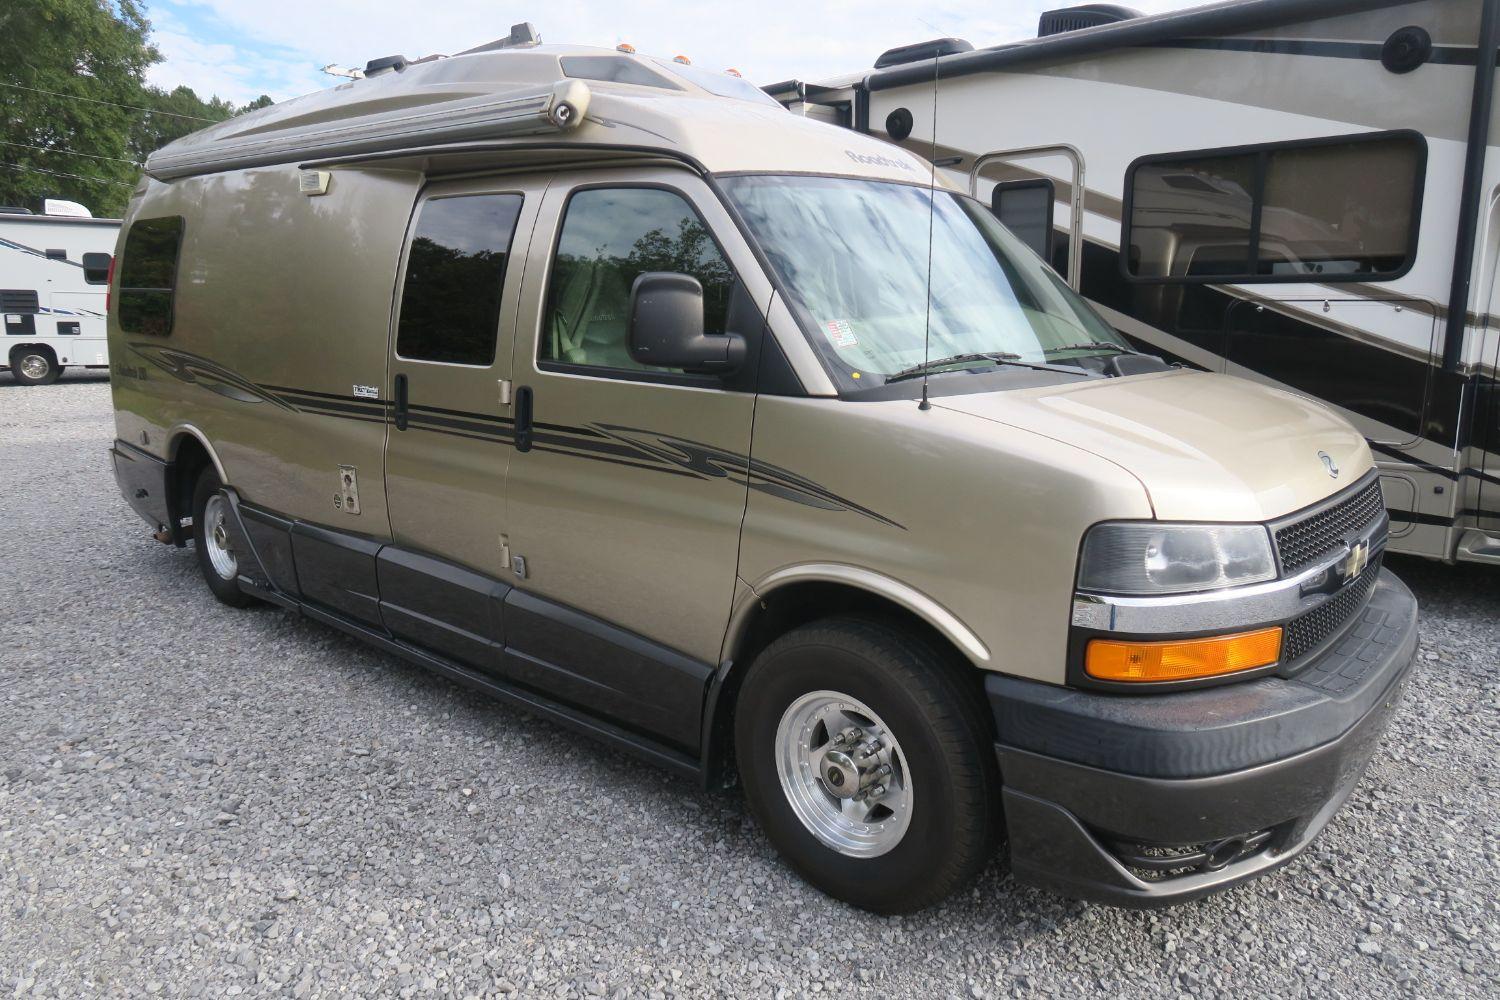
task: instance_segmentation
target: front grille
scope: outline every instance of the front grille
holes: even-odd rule
[[[1385,508],[1378,478],[1346,499],[1275,531],[1276,544],[1284,572],[1290,573],[1309,565],[1330,554],[1380,516]]]
[[[1294,619],[1285,626],[1282,654],[1282,662],[1292,664],[1319,648],[1355,616],[1365,605],[1380,573],[1382,559],[1378,555],[1358,578],[1316,608]]]

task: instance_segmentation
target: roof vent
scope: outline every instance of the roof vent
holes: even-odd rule
[[[540,34],[531,22],[522,22],[512,26],[507,38],[500,40],[502,48],[518,48],[533,47],[542,43]]]
[[[1142,16],[1138,10],[1112,4],[1088,4],[1044,12],[1039,18],[1038,37],[1045,37],[1067,32],[1117,23]]]
[[[78,218],[92,218],[91,212],[83,205],[73,201],[54,199],[44,199],[43,214],[51,216]]]
[[[971,51],[975,48],[965,40],[951,37],[947,37],[907,45],[887,50],[878,57],[874,65],[876,69],[882,69],[892,66],[928,60],[938,57]]]
[[[391,71],[400,72],[405,70],[408,65],[408,59],[403,55],[394,55],[370,60],[364,70],[364,77],[369,78]]]
[[[512,26],[508,36],[462,51],[459,55],[467,55],[501,50],[534,47],[541,44],[543,38],[531,22],[522,22]]]

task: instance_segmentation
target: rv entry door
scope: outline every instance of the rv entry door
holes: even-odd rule
[[[418,202],[409,227],[394,307],[388,387],[392,418],[388,429],[385,485],[394,542],[401,549],[472,569],[491,579],[509,574],[505,546],[505,479],[513,441],[510,397],[511,342],[525,256],[544,186],[490,178],[429,186]],[[403,603],[401,580],[434,576],[435,568],[425,565],[419,573],[398,573],[381,566],[381,599]],[[473,580],[448,574],[455,587],[480,586]]]

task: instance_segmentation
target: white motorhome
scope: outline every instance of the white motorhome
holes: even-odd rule
[[[1493,92],[1500,21],[1498,0],[1236,0],[1150,18],[1107,4],[1044,13],[1038,37],[982,49],[951,37],[890,50],[868,71],[818,83],[791,81],[765,88],[792,110],[887,139],[934,159],[942,174],[986,203],[1140,348],[1187,366],[1239,375],[1314,397],[1335,407],[1364,432],[1377,458],[1393,525],[1391,550],[1450,560],[1500,561],[1500,394],[1496,390],[1500,185]]]
[[[16,382],[32,385],[54,382],[67,367],[107,369],[109,363],[105,322],[110,265],[121,222],[116,219],[94,219],[76,205],[48,200],[46,214],[34,215],[19,209],[0,209],[0,303],[5,339],[0,355],[0,368],[9,368]]]

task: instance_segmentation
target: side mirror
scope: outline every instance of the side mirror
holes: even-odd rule
[[[685,274],[665,272],[648,272],[638,275],[632,286],[630,303],[629,354],[638,363],[655,367],[681,369],[692,374],[727,374],[743,363],[747,348],[745,338],[738,334],[709,335],[704,332],[703,288],[696,278]]]

